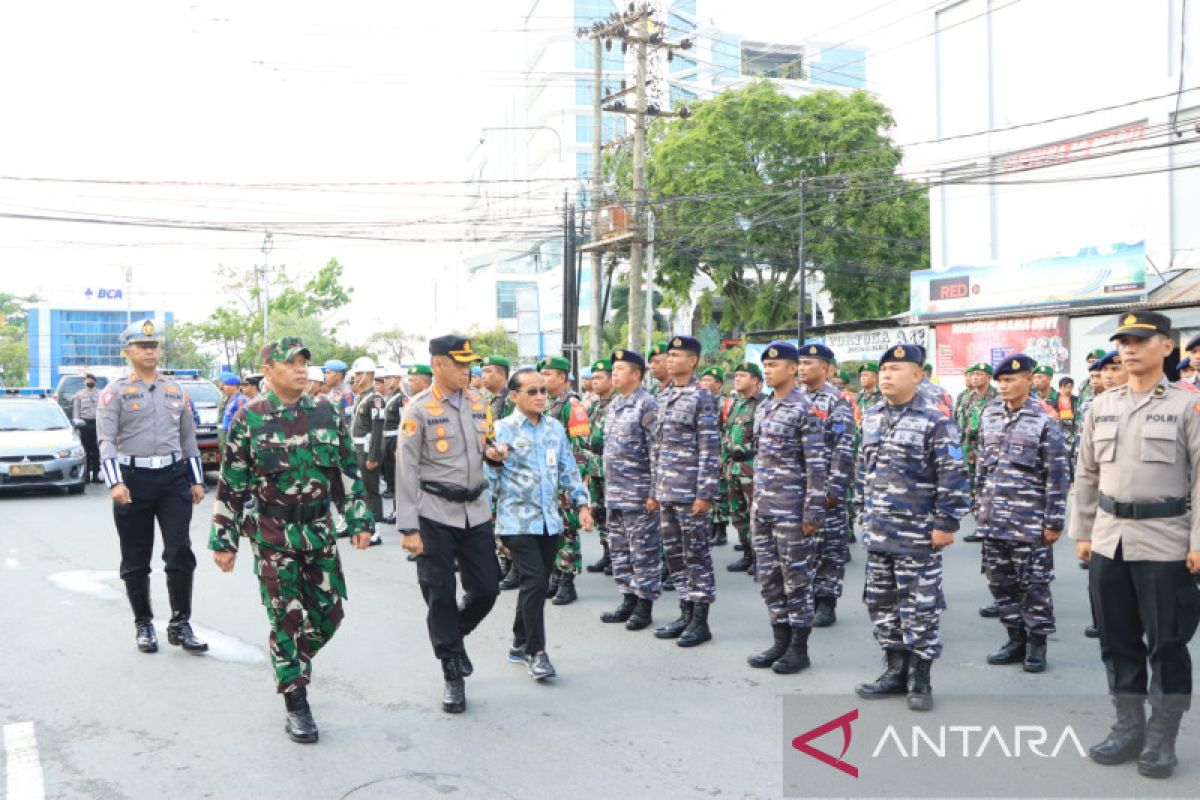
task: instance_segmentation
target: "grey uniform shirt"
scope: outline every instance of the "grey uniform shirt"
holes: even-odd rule
[[[1093,551],[1112,559],[1119,543],[1125,560],[1184,561],[1189,550],[1200,550],[1200,516],[1194,513],[1200,506],[1200,485],[1194,467],[1200,463],[1200,404],[1196,394],[1171,386],[1165,378],[1136,403],[1127,384],[1096,396],[1089,408],[1080,439],[1070,534],[1076,540],[1091,541]],[[1191,497],[1192,512],[1177,517],[1135,520],[1117,518],[1098,508],[1100,493],[1118,502],[1144,503]]]
[[[94,421],[97,417],[97,411],[101,393],[95,389],[84,389],[77,392],[72,399],[72,415],[73,419]]]
[[[177,382],[157,376],[153,383],[147,384],[134,374],[109,384],[101,395],[97,417],[97,432],[101,459],[106,460],[120,456],[145,457],[177,455],[185,459],[199,456],[193,418],[187,394]]]
[[[413,397],[403,410],[397,457],[396,505],[397,529],[403,532],[419,530],[419,516],[452,527],[472,527],[489,521],[492,515],[486,487],[476,500],[466,503],[457,503],[423,491],[420,486],[421,481],[442,483],[452,487],[473,490],[486,482],[483,464],[485,441],[491,434],[490,406],[478,391],[466,389],[457,395],[457,405],[434,385]]]

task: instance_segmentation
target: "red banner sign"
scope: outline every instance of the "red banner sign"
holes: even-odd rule
[[[1069,364],[1069,322],[1066,316],[1039,317],[938,324],[936,339],[936,373],[941,376],[962,376],[968,366],[982,361],[995,367],[1006,358],[1017,353],[1023,353],[1034,359],[1036,363],[1053,367],[1056,373],[1066,371]]]

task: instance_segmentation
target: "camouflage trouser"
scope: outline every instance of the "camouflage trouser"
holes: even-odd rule
[[[692,514],[690,503],[661,503],[661,531],[667,566],[680,600],[706,604],[715,602],[715,578],[711,556],[712,538],[712,513]]]
[[[1054,580],[1053,548],[1044,544],[1022,543],[986,538],[982,547],[982,571],[986,576],[989,588],[999,608],[1001,623],[1008,629],[1023,629],[1032,634],[1046,636],[1056,632],[1050,583]]]
[[[814,614],[813,583],[816,551],[819,543],[818,534],[807,536],[803,533],[803,524],[800,518],[791,519],[754,515],[752,522],[752,541],[755,559],[756,579],[767,607],[771,625],[787,623],[792,627],[812,628]]]
[[[972,440],[967,440],[963,446],[963,452],[966,465],[969,484],[973,490],[974,486],[976,454],[977,448],[977,443]]]
[[[554,562],[553,568],[562,574],[579,574],[582,569],[582,552],[578,532],[580,527],[578,512],[569,495],[559,492],[559,505],[564,527]]]
[[[660,515],[639,510],[609,509],[608,514],[608,540],[614,580],[622,594],[633,594],[642,599],[655,600],[659,598],[661,591],[660,551],[662,543],[660,529]]]
[[[728,476],[729,498],[729,518],[737,533],[738,539],[743,545],[749,546],[751,542],[751,521],[750,510],[752,505],[753,491],[753,474],[746,463],[742,463],[742,474]]]
[[[608,542],[607,517],[607,510],[605,504],[605,479],[592,476],[588,480],[588,487],[590,498],[590,507],[594,524],[594,528],[598,533],[601,544]]]
[[[717,496],[714,501],[712,515],[714,524],[720,524],[727,523],[730,518],[730,512],[729,505],[730,497],[728,483],[723,470],[718,480],[718,489]]]
[[[839,503],[836,507],[825,509],[821,527],[817,533],[818,543],[816,547],[813,586],[814,595],[823,598],[841,598],[846,565],[849,559],[848,526],[848,513],[846,503]]]
[[[921,658],[934,659],[940,655],[942,648],[939,632],[940,617],[946,606],[942,588],[942,557],[940,553],[909,556],[869,551],[867,560],[864,598],[878,643],[884,650],[910,650]]]
[[[260,592],[270,625],[269,649],[278,691],[283,692],[292,686],[302,687],[309,684],[312,658],[333,636],[344,616],[342,602],[346,595],[346,587],[336,544],[332,543],[319,550],[300,551],[275,549],[250,540],[255,557],[255,574],[259,577]]]

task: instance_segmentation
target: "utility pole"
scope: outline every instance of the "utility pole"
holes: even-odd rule
[[[603,190],[602,177],[602,82],[603,41],[598,35],[594,38],[593,59],[593,129],[591,191],[590,201],[592,237],[599,237],[600,199]],[[593,361],[601,357],[604,310],[602,306],[602,251],[595,249],[590,252],[591,275],[590,280],[591,310],[590,353]]]
[[[801,176],[799,186],[799,199],[800,207],[798,231],[798,262],[799,284],[799,298],[797,314],[798,346],[804,344],[806,331],[805,305],[806,297],[806,263],[807,259],[806,246],[805,178]]]
[[[269,304],[270,300],[269,279],[269,255],[273,246],[273,234],[268,230],[265,234],[261,249],[264,257],[263,272],[263,343],[269,342]]]
[[[636,86],[635,124],[633,148],[634,229],[636,237],[631,246],[629,288],[629,323],[628,348],[637,352],[644,352],[645,348],[641,329],[637,322],[643,315],[641,288],[643,277],[643,245],[641,240],[644,230],[645,186],[646,83],[647,47],[649,36],[649,14],[643,12],[638,22],[638,34],[636,44],[637,65],[635,82]]]
[[[647,237],[649,242],[647,246],[647,284],[645,318],[645,341],[647,348],[653,340],[653,327],[655,315],[654,304],[655,263],[654,252],[654,217],[653,210],[647,210]]]

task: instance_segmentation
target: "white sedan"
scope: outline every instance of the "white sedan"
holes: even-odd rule
[[[74,494],[81,494],[86,487],[85,453],[75,428],[59,406],[51,399],[24,395],[11,390],[0,390],[0,490],[43,488],[65,489]]]

